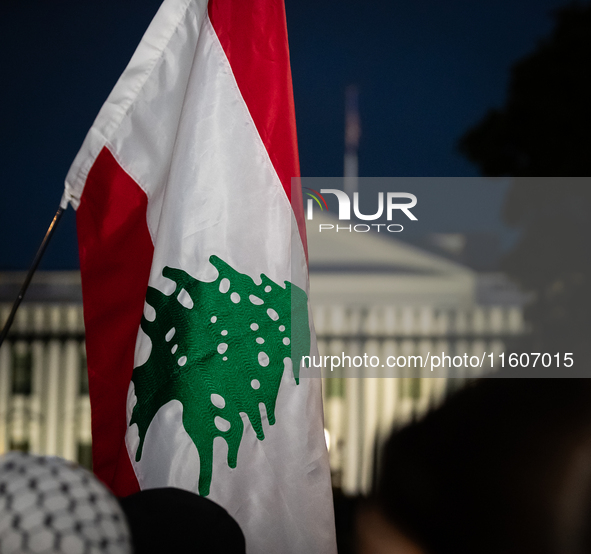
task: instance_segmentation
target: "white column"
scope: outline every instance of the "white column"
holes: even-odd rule
[[[478,306],[474,308],[472,315],[472,332],[479,335],[482,335],[486,333],[488,329],[488,324],[487,311],[482,307]]]
[[[346,379],[345,400],[347,417],[346,422],[346,434],[345,457],[343,464],[343,491],[348,494],[358,494],[360,490],[362,465],[361,466],[363,427],[363,395],[362,380],[358,376],[363,375],[363,368],[353,368],[346,373],[350,376]],[[340,320],[333,316],[333,328],[335,332],[339,331],[347,335],[356,336],[361,332],[363,321],[363,314],[358,307],[344,309],[344,317]],[[363,354],[359,341],[347,341],[344,352],[352,357]],[[338,322],[342,325],[337,327]]]
[[[343,462],[343,470],[342,489],[345,494],[355,495],[359,492],[360,476],[360,441],[361,437],[360,424],[361,379],[357,378],[347,378],[345,382],[346,427],[346,431],[345,454]]]
[[[387,335],[392,336],[396,333],[397,329],[397,309],[393,306],[386,306],[384,310],[383,317],[383,332]]]
[[[489,349],[490,348],[493,355],[493,368],[490,367],[490,358],[487,358],[487,371],[489,372],[499,370],[501,369],[501,360],[499,355],[505,352],[505,344],[500,340],[495,340],[490,343]]]
[[[344,400],[342,390],[344,380],[337,378],[330,378],[326,380],[328,387],[328,392],[325,407],[325,426],[330,436],[329,455],[331,471],[335,474],[339,476],[338,480],[340,481],[342,477],[343,466],[344,428]]]
[[[504,323],[504,311],[502,307],[498,306],[493,306],[490,310],[490,329],[491,333],[497,335],[503,333]]]
[[[442,403],[448,390],[448,380],[447,376],[450,369],[446,367],[437,369],[433,371],[442,377],[432,378],[433,383],[432,386],[432,406],[436,407]],[[431,355],[435,354],[441,358],[444,351],[449,355],[450,346],[448,340],[441,339],[434,342],[434,351]]]
[[[380,379],[372,376],[361,379],[363,394],[362,404],[363,408],[361,447],[361,477],[360,484],[361,492],[366,494],[370,492],[372,482],[375,450],[377,437],[380,407],[379,400],[379,385]],[[377,340],[370,340],[365,343],[364,351],[368,356],[368,361],[371,356],[379,356],[379,346]],[[368,375],[374,375],[372,368],[365,368]]]
[[[342,476],[345,438],[345,398],[344,393],[345,379],[331,377],[325,380],[327,387],[327,391],[325,403],[325,428],[329,431],[330,437],[330,463],[332,471]],[[341,356],[345,349],[345,343],[341,340],[332,340],[329,345],[329,354]]]
[[[398,391],[399,379],[393,376],[398,374],[397,367],[389,368],[386,363],[388,356],[397,356],[397,342],[389,339],[384,341],[382,348],[382,356],[385,367],[383,371],[384,378],[381,383],[382,389],[382,397],[379,430],[380,444],[386,440],[392,431],[396,420],[396,414],[398,403]],[[394,306],[385,306],[383,313],[383,333],[393,337],[397,330],[398,315],[397,310]]]
[[[364,312],[361,308],[356,307],[347,309],[346,330],[347,334],[354,336],[357,336],[362,333],[366,317]]]
[[[455,323],[453,331],[457,334],[463,334],[467,333],[470,329],[468,313],[463,310],[457,310],[455,313]]]
[[[374,458],[377,436],[379,405],[379,379],[375,378],[365,378],[361,380],[363,391],[363,427],[361,449],[361,461],[360,492],[367,495],[371,489],[373,474]]]
[[[9,443],[14,444],[16,448],[20,448],[28,443],[28,435],[29,407],[28,403],[29,399],[28,395],[22,388],[27,387],[26,376],[26,367],[28,364],[30,353],[29,345],[23,341],[17,341],[13,347],[13,378],[11,400],[9,403],[9,414],[7,421],[10,430],[9,435]],[[14,390],[17,383],[19,386],[18,390]]]
[[[396,368],[388,368],[387,366],[383,369],[386,377],[381,380],[380,385],[382,389],[382,394],[380,415],[379,422],[379,431],[380,441],[385,440],[391,432],[395,420],[397,403],[398,387],[398,383],[399,379],[392,377]],[[386,365],[386,361],[389,356],[396,356],[396,342],[393,340],[386,340],[383,345],[382,352],[383,363]]]
[[[400,328],[401,334],[406,335],[412,335],[415,331],[415,312],[414,308],[410,306],[405,306],[407,307],[402,308],[400,315]]]
[[[366,315],[365,319],[363,323],[363,332],[370,336],[383,333],[383,327],[382,323],[383,319],[382,314],[380,309],[374,306],[369,309]]]
[[[508,309],[507,318],[507,325],[509,332],[515,334],[519,334],[523,332],[525,328],[522,309],[517,307],[513,307]]]
[[[32,372],[31,395],[29,401],[30,410],[29,427],[29,440],[30,452],[38,454],[43,453],[42,437],[44,433],[44,415],[42,409],[42,397],[44,389],[45,353],[45,346],[41,340],[34,340],[31,345],[32,361]],[[41,333],[45,331],[45,309],[43,305],[37,305],[32,308],[32,328],[35,333]]]
[[[46,406],[45,419],[46,423],[45,430],[44,453],[48,455],[59,455],[60,430],[60,368],[63,362],[62,357],[62,346],[59,340],[54,339],[49,341],[47,348],[46,383]],[[49,324],[51,329],[57,331],[61,331],[61,311],[59,306],[52,306],[48,308],[49,312]]]
[[[399,390],[399,408],[397,411],[397,424],[401,425],[401,426],[407,423],[412,419],[414,412],[414,405],[415,401],[411,394],[411,378],[407,377],[401,377],[398,384]],[[414,343],[410,340],[403,340],[400,344],[400,349],[399,356],[404,356],[408,360],[409,356],[414,354]],[[409,375],[408,367],[401,370],[401,374],[405,375]]]
[[[88,393],[79,394],[77,400],[77,429],[76,444],[79,445],[86,446],[91,445],[92,441],[91,424],[91,414],[90,399]],[[78,344],[79,354],[81,358],[86,356],[85,343]]]
[[[62,380],[63,393],[61,405],[61,424],[63,431],[61,450],[61,456],[72,461],[76,461],[77,457],[76,431],[77,421],[77,411],[79,383],[79,344],[74,340],[68,340],[64,346]]]
[[[481,363],[484,355],[488,356],[491,351],[487,351],[487,347],[486,342],[482,339],[478,339],[473,341],[471,351],[467,351],[468,355],[468,365],[470,366],[468,370],[468,374],[472,377],[478,377],[486,372],[486,363],[490,360],[487,356],[484,360],[482,369],[480,366],[480,361]],[[473,367],[470,363],[470,359],[474,356],[478,358],[479,362],[478,367]]]
[[[415,416],[422,417],[428,411],[432,403],[433,387],[434,380],[430,375],[430,367],[425,367],[427,363],[427,357],[433,355],[434,347],[432,341],[424,339],[419,341],[417,348],[417,354],[423,364],[421,368],[419,360],[417,360],[417,368],[413,370],[415,374],[421,378],[420,385],[420,394],[415,403]]]
[[[455,335],[465,335],[469,333],[470,329],[469,315],[466,311],[458,310],[455,314],[455,323],[453,331]],[[457,355],[461,356],[470,351],[468,341],[464,339],[455,341],[453,352],[451,354],[451,358]],[[461,379],[460,383],[463,383],[469,374],[463,366],[457,368],[452,365],[450,369],[451,373]]]
[[[323,335],[326,331],[326,307],[321,305],[315,305],[312,309],[313,315],[313,319],[316,335]]]
[[[336,305],[338,306],[332,306],[324,313],[325,321],[325,331],[331,334],[343,334],[348,331],[347,327],[348,323],[348,316],[345,307]]]
[[[8,422],[9,403],[11,387],[11,363],[12,345],[7,340],[0,350],[0,456],[8,450],[9,445],[7,421]]]

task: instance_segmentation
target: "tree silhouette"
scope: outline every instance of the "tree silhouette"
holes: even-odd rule
[[[533,300],[525,312],[533,332],[526,347],[542,352],[575,352],[575,362],[590,361],[591,325],[591,178],[591,121],[591,5],[575,3],[554,13],[555,27],[551,35],[541,42],[533,53],[516,63],[512,69],[507,99],[504,108],[490,110],[481,121],[460,139],[459,150],[479,166],[484,175],[522,177],[514,181],[505,201],[503,217],[507,223],[522,230],[519,242],[504,259],[503,266],[507,273],[525,289],[533,292]]]

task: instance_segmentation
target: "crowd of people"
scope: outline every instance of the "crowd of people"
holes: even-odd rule
[[[384,448],[376,484],[370,497],[359,502],[349,526],[349,550],[361,554],[524,554],[581,554],[591,552],[591,381],[583,379],[484,379],[473,382],[451,395],[440,407],[392,434]],[[243,531],[222,507],[193,493],[171,488],[148,490],[117,500],[91,473],[62,459],[12,452],[0,458],[0,553],[9,554],[25,552],[70,553],[76,552],[141,553],[162,552],[219,552],[237,554],[246,552]],[[337,509],[337,528],[342,514]]]

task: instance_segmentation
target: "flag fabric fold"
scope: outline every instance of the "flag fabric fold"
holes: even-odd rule
[[[300,187],[290,185],[299,172],[284,6],[282,0],[165,0],[90,130],[68,174],[63,201],[76,207],[81,265],[93,425],[94,472],[120,496],[145,488],[173,486],[197,492],[224,506],[245,532],[248,553],[336,553],[330,477],[323,432],[320,378],[300,378],[300,361],[316,347],[309,307],[305,231]]]

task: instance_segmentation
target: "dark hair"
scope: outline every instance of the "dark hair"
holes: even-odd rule
[[[421,420],[393,434],[385,446],[375,498],[384,516],[431,554],[444,553],[570,553],[589,552],[589,529],[591,506],[591,380],[580,379],[484,379],[470,385],[454,394],[440,407]]]

